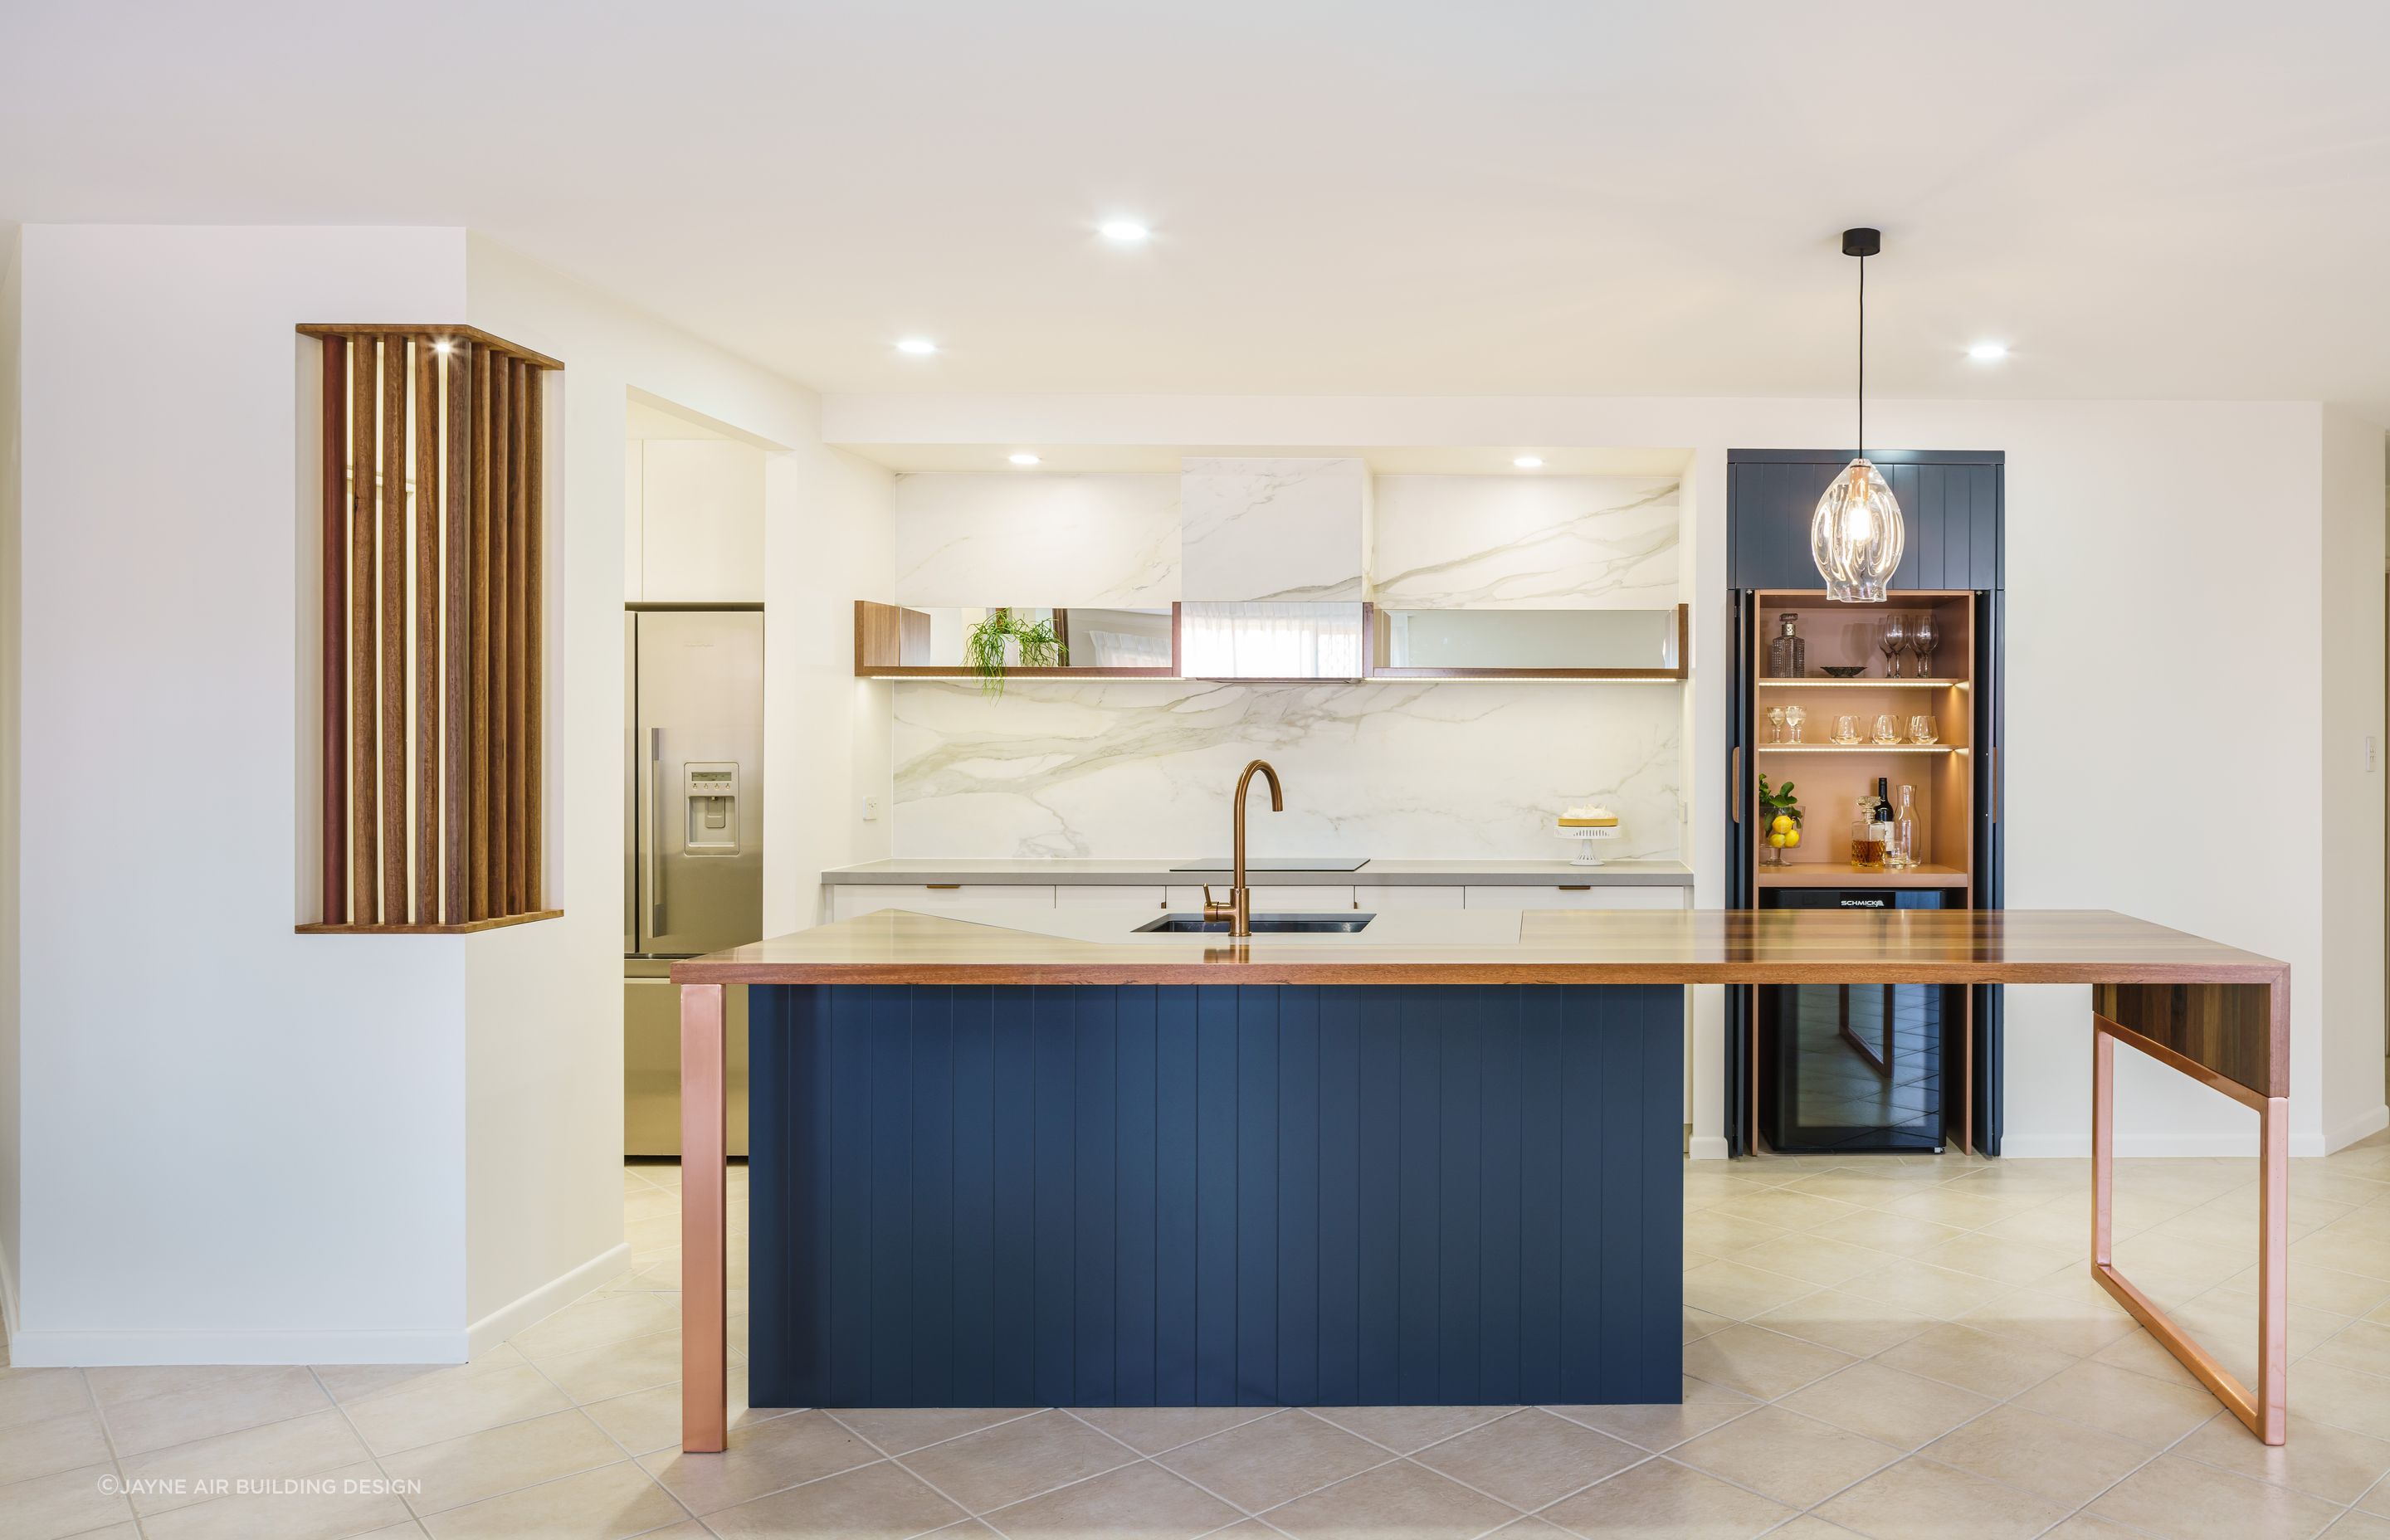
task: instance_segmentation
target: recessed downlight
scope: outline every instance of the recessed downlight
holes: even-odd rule
[[[1513,464],[1516,468],[1532,470],[1542,468],[1544,462],[1541,457],[1534,456],[1522,456],[1514,458]]]
[[[1015,452],[1009,456],[1009,463],[1017,467],[1033,467],[1041,463],[1041,458],[1037,454],[1027,452]]]
[[[938,352],[938,344],[932,340],[921,337],[909,337],[899,340],[894,345],[898,351],[909,355],[923,356],[933,354]]]
[[[2006,359],[2010,353],[2009,346],[2002,341],[1985,340],[1972,344],[1967,351],[1967,356],[1972,361],[1980,363],[1998,362]]]
[[[1099,232],[1106,240],[1124,245],[1133,245],[1142,243],[1150,237],[1150,232],[1148,226],[1140,221],[1129,218],[1116,218],[1104,221],[1099,226]]]

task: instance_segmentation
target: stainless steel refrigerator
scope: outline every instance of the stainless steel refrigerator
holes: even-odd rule
[[[641,610],[625,613],[626,730],[624,918],[625,1153],[670,1157],[679,1153],[678,1001],[668,977],[671,961],[761,939],[763,887],[763,613],[756,610]],[[747,991],[734,986],[726,997],[727,1130],[731,1154],[747,1152]]]

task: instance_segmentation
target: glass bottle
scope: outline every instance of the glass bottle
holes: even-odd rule
[[[1913,787],[1906,784],[1900,788],[1897,812],[1894,823],[1894,833],[1891,855],[1896,855],[1896,865],[1903,869],[1912,868],[1920,865],[1916,841],[1916,822],[1913,802]]]
[[[1769,677],[1800,678],[1805,676],[1805,647],[1804,639],[1797,635],[1794,629],[1798,613],[1789,611],[1779,614],[1780,631],[1768,643],[1767,670]]]
[[[1857,800],[1850,835],[1850,859],[1853,871],[1883,871],[1885,863],[1884,826],[1877,820],[1872,797],[1862,796]]]

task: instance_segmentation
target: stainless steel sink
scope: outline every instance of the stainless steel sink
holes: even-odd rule
[[[1253,915],[1250,927],[1253,934],[1284,933],[1352,933],[1365,929],[1376,916],[1372,913],[1344,913],[1317,914],[1290,913]],[[1229,930],[1229,921],[1206,919],[1201,913],[1170,913],[1136,928],[1138,932],[1226,934]]]

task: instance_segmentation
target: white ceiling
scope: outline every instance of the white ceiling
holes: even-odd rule
[[[1834,247],[1843,225],[1881,224],[1887,251],[1870,270],[1873,386],[1906,395],[2324,397],[2390,414],[2390,5],[2211,0],[1944,5],[1368,3],[720,3],[683,7],[538,1],[366,6],[229,0],[208,6],[21,0],[0,9],[0,221],[382,222],[468,225],[825,391],[1834,394],[1850,389],[1854,267]],[[1150,249],[1110,250],[1091,225],[1124,212],[1152,222]],[[2011,340],[2016,356],[1988,369],[1960,353],[1980,338]],[[944,345],[931,360],[900,358],[889,343],[919,332]]]

